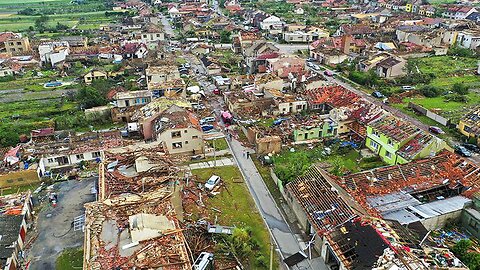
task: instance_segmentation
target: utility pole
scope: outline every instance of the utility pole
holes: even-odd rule
[[[270,251],[270,265],[269,269],[272,270],[273,268],[273,245],[274,244],[270,243],[271,248]]]

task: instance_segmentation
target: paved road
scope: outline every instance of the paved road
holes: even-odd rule
[[[83,231],[72,231],[71,224],[74,218],[83,214],[84,210],[83,205],[95,199],[94,195],[90,195],[90,190],[93,186],[94,182],[94,178],[80,181],[74,180],[66,181],[55,185],[55,190],[58,195],[58,205],[54,208],[49,205],[44,207],[38,214],[37,227],[37,231],[41,233],[27,252],[27,259],[31,261],[30,270],[51,270],[55,269],[55,263],[57,258],[65,248],[76,247],[81,247],[83,243]]]
[[[161,16],[161,21],[164,27],[164,30],[166,34],[170,37],[175,37],[176,35],[176,34],[173,30],[170,23],[164,15]]]
[[[251,158],[247,159],[244,155],[244,151],[248,151],[253,154],[253,149],[244,148],[239,141],[234,139],[228,142],[230,149],[233,154],[238,166],[242,173],[252,196],[274,239],[283,259],[301,250],[301,244],[302,240],[298,238],[296,234],[292,231],[275,202]],[[293,267],[295,269],[305,269],[320,270],[327,269],[320,257],[312,260],[306,260]]]

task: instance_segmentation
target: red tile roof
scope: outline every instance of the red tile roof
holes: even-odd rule
[[[17,34],[16,34],[12,32],[2,32],[4,33],[0,33],[0,43],[2,43],[11,38],[13,38],[17,37]]]
[[[317,88],[305,92],[309,101],[314,104],[319,104],[326,103],[331,105],[334,107],[347,107],[351,106],[356,102],[362,98],[360,96],[345,88],[341,86],[327,86],[323,87]]]
[[[38,137],[49,136],[54,135],[54,128],[43,128],[45,129],[32,130],[31,132],[31,136],[34,137]]]
[[[306,173],[287,185],[287,189],[296,199],[305,212],[309,221],[320,235],[328,232],[332,230],[337,226],[354,217],[355,213],[349,205],[339,194],[335,187],[331,183],[325,173],[315,166],[312,166]]]
[[[402,120],[394,116],[390,115],[385,115],[385,116],[377,120],[370,123],[371,127],[376,130],[388,137],[398,142],[401,142],[417,134],[421,130],[415,126],[408,122]]]
[[[469,197],[480,190],[480,167],[477,165],[455,154],[445,150],[436,156],[412,161],[407,164],[388,166],[345,176],[340,178],[336,178],[339,184],[351,195],[371,214],[375,216],[379,214],[375,209],[367,204],[367,198],[402,191],[420,191],[447,184],[449,187],[454,188],[460,185],[466,187],[462,190],[463,195]]]

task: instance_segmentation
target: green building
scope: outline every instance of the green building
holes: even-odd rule
[[[328,118],[318,122],[317,125],[311,126],[303,126],[298,128],[294,130],[293,134],[295,142],[299,142],[311,140],[316,140],[334,136],[337,135],[338,126],[336,122]]]
[[[381,157],[388,165],[403,164],[415,159],[426,157],[432,155],[445,148],[446,144],[444,141],[426,132],[421,130],[417,127],[395,117],[391,115],[387,115],[368,124],[367,131],[366,146]]]
[[[474,206],[463,209],[461,220],[462,226],[470,233],[477,238],[480,239],[480,193],[476,193],[473,198],[473,205]]]

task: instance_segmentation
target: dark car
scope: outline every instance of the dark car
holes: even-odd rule
[[[442,134],[446,133],[440,128],[435,126],[430,126],[429,129],[430,132],[436,134]]]
[[[456,151],[454,152],[464,157],[470,157],[472,156],[471,152],[464,147],[465,146],[457,145],[459,146],[455,146],[454,150]]]
[[[465,143],[460,146],[462,146],[466,148],[468,150],[473,152],[480,153],[480,147],[478,147],[478,146],[474,144]]]
[[[324,75],[329,77],[333,77],[333,72],[329,70],[325,70],[323,73]]]
[[[384,98],[384,95],[380,92],[378,91],[376,91],[371,94],[371,95],[376,98]]]
[[[209,131],[215,128],[214,127],[213,125],[203,125],[202,127],[201,125],[202,131],[207,132],[205,131]]]

